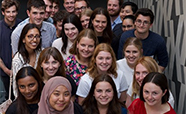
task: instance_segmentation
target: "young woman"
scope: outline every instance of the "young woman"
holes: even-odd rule
[[[107,43],[111,45],[114,51],[115,55],[117,55],[118,48],[119,42],[119,38],[115,37],[112,32],[111,25],[110,17],[108,11],[106,9],[99,7],[95,9],[92,14],[90,18],[89,28],[91,28],[95,33],[98,39],[99,43]]]
[[[120,103],[118,98],[117,96],[117,92],[115,84],[111,77],[107,74],[104,74],[97,76],[92,83],[92,85],[90,89],[90,91],[88,95],[85,99],[82,106],[85,114],[127,114],[127,111],[124,105]]]
[[[43,85],[42,81],[37,72],[33,67],[27,66],[28,67],[24,67],[19,70],[16,76],[16,84],[18,88],[18,96],[16,100],[10,105],[6,112],[6,114],[31,114],[36,110],[38,109],[38,103],[40,99],[41,92],[43,87]]]
[[[62,38],[59,38],[54,41],[52,45],[52,47],[56,47],[60,52],[61,53],[64,60],[66,60],[66,58],[70,55],[69,51],[72,45],[76,38],[83,28],[82,27],[79,17],[78,17],[74,14],[70,14],[64,18],[62,26]]]
[[[148,73],[153,72],[160,72],[160,70],[158,66],[158,65],[155,60],[151,57],[146,56],[141,58],[137,61],[135,66],[134,69],[133,81],[130,85],[128,89],[127,94],[126,106],[129,107],[133,100],[137,98],[139,98],[141,84]],[[169,91],[170,96],[169,101],[169,102],[173,108],[174,106],[174,99],[171,92]]]
[[[13,80],[13,88],[15,97],[17,97],[17,90],[15,78],[16,75],[19,70],[20,69],[25,66],[31,66],[35,68],[36,68],[37,64],[37,61],[39,57],[39,55],[41,51],[41,36],[40,29],[34,24],[26,24],[21,33],[19,42],[18,47],[18,51],[15,55],[12,61]]]
[[[81,12],[80,19],[82,26],[85,30],[86,27],[87,29],[90,21],[90,17],[93,11],[89,8],[85,9],[85,10]]]
[[[130,105],[128,109],[130,114],[176,114],[176,113],[169,103],[167,102],[169,98],[169,91],[167,79],[165,75],[157,72],[151,72],[145,77],[141,85],[140,92],[140,98],[137,99],[133,101],[131,105]]]
[[[142,45],[141,40],[138,40],[140,39],[133,37],[131,37],[127,39],[124,45],[123,49],[125,58],[121,59],[117,61],[118,69],[120,69],[122,72],[123,70],[123,72],[128,84],[130,85],[130,83],[132,83],[134,71],[134,67],[137,61],[142,55]]]
[[[83,114],[83,111],[81,107],[76,103],[75,102],[73,103],[71,99],[71,89],[72,91],[71,85],[67,79],[63,77],[59,76],[55,76],[57,77],[52,77],[45,85],[42,92],[41,99],[39,103],[39,105],[38,114]]]
[[[111,46],[106,43],[100,43],[96,48],[91,59],[90,64],[88,70],[86,74],[82,76],[76,93],[79,96],[78,101],[81,106],[82,102],[87,96],[91,87],[92,82],[95,77],[99,74],[107,74],[111,76],[111,77],[114,81],[117,89],[118,95],[118,97],[122,102],[126,100],[126,91],[128,87],[128,85],[122,71],[118,70],[117,71],[116,59],[113,51],[111,47]]]
[[[90,29],[84,29],[84,30],[80,32],[80,33],[77,37],[71,49],[70,50],[71,55],[65,60],[66,70],[66,74],[72,77],[76,84],[77,85],[78,85],[81,77],[82,76],[86,73],[88,65],[90,61],[90,59],[98,42],[97,38],[93,31]]]
[[[77,89],[77,88],[75,83],[72,78],[68,76],[66,77],[65,69],[65,65],[62,57],[59,51],[54,47],[47,47],[49,48],[45,48],[41,53],[38,60],[38,64],[36,68],[37,71],[42,78],[42,79],[45,84],[51,77],[56,76],[61,76],[65,77],[70,81],[72,88],[72,94],[74,97]]]
[[[49,47],[47,48],[46,48],[41,52],[38,60],[38,64],[36,68],[37,71],[42,78],[42,79],[44,83],[48,81],[52,76],[58,75],[66,77],[65,70],[65,65],[62,57],[59,51],[54,47]]]

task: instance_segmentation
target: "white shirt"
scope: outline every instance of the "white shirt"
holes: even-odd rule
[[[79,96],[84,98],[87,97],[88,94],[90,90],[93,80],[93,78],[89,76],[89,75],[87,72],[86,74],[82,76],[79,84],[77,90],[76,94]],[[117,78],[114,78],[113,74],[112,76],[111,76],[114,82],[115,82],[116,88],[118,94],[118,98],[120,98],[121,92],[125,91],[126,89],[127,91],[128,85],[124,76],[123,77],[123,73],[119,70],[117,70],[117,74],[118,74]]]
[[[52,47],[54,47],[58,49],[62,56],[64,60],[68,59],[66,58],[71,55],[69,52],[70,48],[71,48],[73,43],[72,43],[69,39],[68,42],[66,50],[66,54],[62,53],[61,49],[63,45],[62,38],[59,38],[55,40],[54,41],[52,44]]]
[[[128,66],[126,58],[124,58],[117,61],[117,68],[122,71],[127,81],[129,87],[130,82],[131,84],[133,80],[134,69],[133,69]]]

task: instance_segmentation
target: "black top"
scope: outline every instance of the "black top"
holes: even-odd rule
[[[83,114],[83,110],[81,106],[78,104],[74,102],[74,114]],[[38,113],[38,109],[36,110],[31,114],[37,114]]]
[[[10,105],[5,114],[19,114],[21,113],[17,113],[17,100],[15,101]],[[36,110],[38,109],[38,104],[27,104],[28,107],[27,107],[30,113],[31,114]]]

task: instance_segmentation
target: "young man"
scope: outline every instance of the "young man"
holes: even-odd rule
[[[124,2],[121,6],[120,14],[119,14],[122,21],[122,23],[117,24],[113,29],[113,33],[117,36],[119,36],[119,39],[122,33],[123,33],[122,26],[123,20],[124,22],[123,18],[124,20],[125,16],[130,15],[134,15],[138,9],[138,7],[135,3],[131,2]]]
[[[82,11],[83,11],[87,8],[89,8],[89,2],[86,0],[76,0],[75,3],[75,7],[74,5],[75,9],[75,12],[74,13],[79,17]]]
[[[13,54],[15,54],[17,52],[18,48],[18,43],[21,32],[24,26],[28,23],[33,23],[37,25],[40,28],[42,40],[42,48],[50,47],[52,44],[52,43],[56,38],[56,30],[53,24],[43,21],[45,16],[45,5],[44,1],[40,0],[29,0],[27,4],[27,14],[29,17],[19,24],[19,25],[13,32],[11,36],[12,46]]]
[[[63,5],[66,11],[70,13],[73,13],[74,11],[75,0],[64,0],[64,1]]]
[[[111,20],[111,22],[112,30],[116,25],[117,24],[122,22],[119,15],[120,11],[120,7],[123,2],[123,0],[107,0],[107,10],[109,13]]]
[[[10,77],[9,77],[12,73],[11,69],[12,57],[11,40],[11,34],[12,32],[21,21],[21,20],[16,18],[16,17],[18,13],[19,4],[18,3],[16,0],[3,0],[1,4],[1,9],[3,17],[4,16],[3,20],[0,21],[0,78],[1,78],[5,88],[7,94],[6,98],[8,98],[9,90],[9,85]]]
[[[53,23],[53,20],[50,16],[52,12],[53,2],[53,0],[43,0],[46,6],[45,14],[44,21],[48,22]]]
[[[153,13],[150,9],[146,8],[142,8],[138,10],[135,15],[135,25],[136,29],[131,30],[127,31],[122,34],[120,39],[119,46],[118,55],[119,59],[123,58],[123,46],[127,38],[131,37],[135,37],[141,39],[143,46],[143,55],[148,56],[150,56],[154,58],[157,58],[157,60],[161,70],[164,71],[164,68],[167,66],[168,62],[168,55],[165,42],[163,38],[159,35],[151,31],[150,30],[151,27],[153,23],[154,18],[154,14]]]

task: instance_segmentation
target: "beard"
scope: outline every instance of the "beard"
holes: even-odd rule
[[[112,17],[114,17],[119,15],[120,11],[119,10],[115,12],[110,14],[110,13],[108,14]]]

